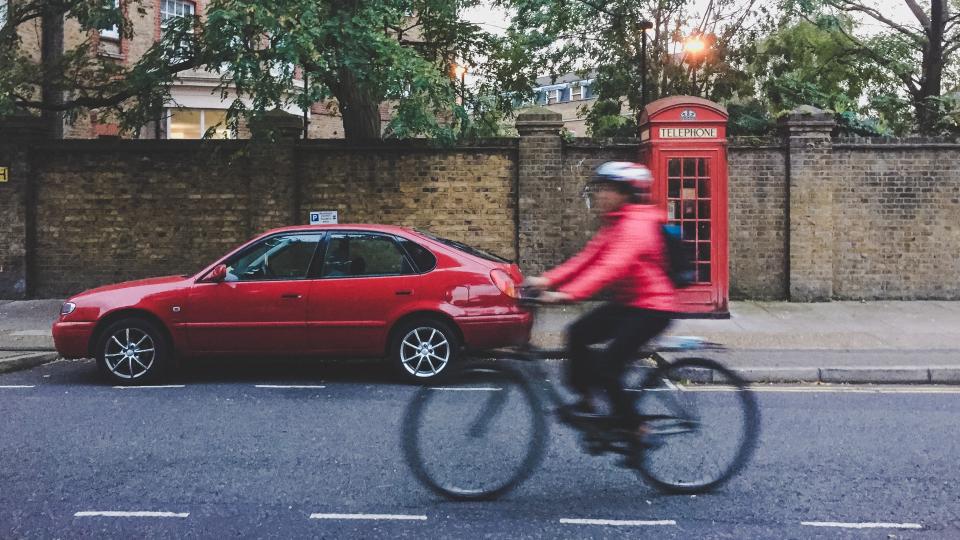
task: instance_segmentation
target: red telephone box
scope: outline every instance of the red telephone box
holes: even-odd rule
[[[728,235],[726,126],[728,115],[724,107],[705,99],[689,96],[673,96],[654,101],[646,106],[640,118],[640,161],[646,163],[653,173],[655,181],[653,192],[654,201],[664,209],[668,221],[681,227],[683,239],[696,263],[697,275],[696,283],[680,291],[681,309],[687,312],[718,316],[728,316]]]

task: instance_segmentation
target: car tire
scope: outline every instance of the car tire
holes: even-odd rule
[[[404,380],[419,384],[440,380],[451,372],[459,359],[461,343],[459,335],[449,323],[433,318],[418,318],[403,323],[395,329],[390,346],[390,360],[394,368]]]
[[[118,385],[142,385],[152,383],[161,379],[169,366],[172,348],[166,335],[155,323],[142,318],[132,317],[118,320],[107,326],[98,338],[95,351],[98,367],[108,380]]]

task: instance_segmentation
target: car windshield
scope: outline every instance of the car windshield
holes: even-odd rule
[[[490,261],[502,263],[512,263],[512,261],[484,250],[453,240],[442,238],[425,231],[414,229],[418,233],[428,238],[459,250],[474,256],[482,258]]]

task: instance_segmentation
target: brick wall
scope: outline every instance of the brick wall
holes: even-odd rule
[[[732,299],[783,299],[787,297],[786,260],[788,234],[786,221],[787,179],[785,151],[779,141],[762,141],[758,143],[746,144],[733,139],[728,150],[728,193],[730,293]]]
[[[11,181],[0,185],[0,298],[63,296],[96,285],[153,275],[192,272],[251,236],[273,227],[306,222],[309,210],[339,210],[341,222],[376,222],[421,227],[519,260],[524,271],[531,275],[557,264],[581,248],[599,224],[579,194],[594,167],[603,161],[632,159],[637,154],[637,142],[562,141],[557,114],[540,111],[518,118],[519,139],[501,139],[445,149],[418,140],[358,147],[342,141],[290,141],[267,145],[246,141],[63,141],[30,144],[28,121],[0,127],[0,166],[11,167]],[[732,298],[812,300],[925,298],[960,299],[960,257],[960,143],[934,140],[830,140],[829,127],[801,114],[787,129],[789,141],[729,141],[729,217],[730,289]],[[288,119],[287,137],[297,132],[296,121]]]
[[[877,298],[888,299],[960,298],[960,193],[960,145],[920,140],[873,141],[867,140],[835,140],[833,148],[833,169],[844,173],[835,184],[833,195],[833,297],[843,299]]]
[[[420,227],[515,259],[516,141],[507,140],[480,147],[443,149],[403,146],[350,147],[345,144],[306,143],[262,146],[235,141],[57,141],[32,150],[30,164],[36,188],[36,262],[31,281],[33,296],[60,297],[103,284],[158,275],[192,273],[252,236],[276,227],[308,222],[308,210],[338,210],[341,223],[370,222]],[[3,239],[22,238],[22,221],[19,230],[0,229]],[[22,247],[3,247],[13,261],[22,256]]]

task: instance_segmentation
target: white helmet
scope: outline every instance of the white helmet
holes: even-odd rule
[[[597,167],[594,177],[591,179],[591,183],[609,183],[621,185],[625,184],[630,186],[635,194],[641,195],[649,193],[652,187],[653,180],[653,176],[649,169],[644,165],[639,163],[625,162],[608,162]]]

